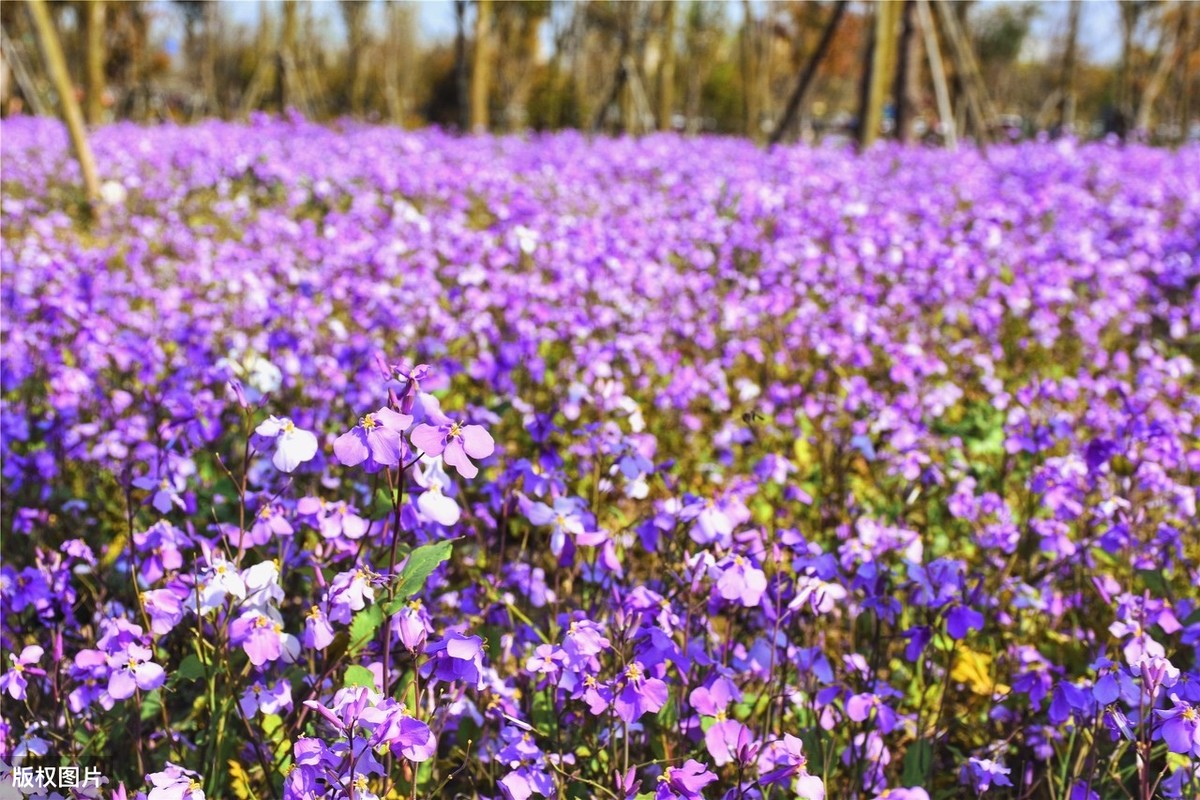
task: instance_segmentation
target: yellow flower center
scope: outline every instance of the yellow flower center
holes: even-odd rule
[[[282,432],[285,434],[289,434],[295,430],[295,426],[293,422],[289,419],[284,419],[282,426]]]
[[[1199,713],[1195,707],[1188,707],[1183,711],[1181,715],[1184,720],[1191,722],[1200,719],[1200,711]]]
[[[641,665],[635,662],[628,665],[625,670],[625,674],[626,678],[632,681],[642,680],[644,674]]]
[[[373,430],[378,425],[374,414],[367,414],[360,419],[360,425],[367,431]]]
[[[461,435],[462,427],[463,427],[461,423],[455,422],[450,427],[448,434],[448,438],[455,438]]]

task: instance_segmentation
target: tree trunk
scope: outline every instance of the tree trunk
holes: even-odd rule
[[[455,0],[454,4],[456,21],[455,56],[455,82],[459,130],[465,132],[470,129],[469,102],[470,82],[465,28],[466,0]]]
[[[1183,20],[1187,31],[1182,59],[1180,95],[1180,131],[1178,142],[1183,143],[1187,141],[1190,133],[1191,115],[1191,102],[1192,82],[1190,69],[1192,57],[1196,47],[1196,26],[1193,14],[1195,6],[1190,4]]]
[[[49,14],[45,0],[29,0],[28,5],[48,74],[58,96],[62,114],[82,175],[85,195],[89,203],[93,204],[100,198],[100,188],[95,159],[87,139],[83,115],[75,94],[59,39]]]
[[[277,91],[281,113],[297,103],[295,58],[296,54],[297,28],[296,0],[282,0],[282,23],[277,56]]]
[[[1077,55],[1078,35],[1082,5],[1082,0],[1070,0],[1067,37],[1064,54],[1062,77],[1062,98],[1060,126],[1065,134],[1074,131],[1077,100],[1077,87],[1078,59]]]
[[[200,46],[202,50],[200,58],[200,80],[206,111],[211,114],[222,115],[223,105],[220,98],[217,83],[216,56],[220,38],[217,31],[218,19],[216,3],[205,3],[202,12],[203,36]]]
[[[1180,30],[1176,31],[1174,37],[1164,31],[1161,39],[1151,72],[1141,93],[1136,109],[1134,129],[1140,135],[1148,135],[1154,105],[1162,91],[1184,43],[1187,16],[1190,12],[1190,8],[1185,12],[1181,12]]]
[[[663,25],[662,50],[658,73],[658,109],[657,118],[659,130],[667,131],[672,129],[672,118],[674,111],[676,63],[675,65],[676,13],[677,0],[665,0]]]
[[[913,139],[912,112],[917,101],[915,87],[918,62],[918,49],[915,35],[916,29],[916,0],[904,0],[901,33],[899,42],[896,74],[893,92],[893,100],[895,111],[895,137],[903,143],[910,143]]]
[[[105,63],[106,59],[105,36],[106,32],[105,19],[105,0],[93,0],[85,4],[86,13],[85,24],[86,42],[85,65],[85,111],[87,122],[92,125],[98,125],[103,119],[103,97],[105,90]]]
[[[760,22],[755,18],[750,0],[742,0],[743,10],[743,21],[741,41],[744,132],[747,137],[757,140],[761,132],[761,115],[762,109],[760,85],[760,76],[762,71]]]
[[[366,21],[365,17],[368,7],[366,3],[358,0],[342,0],[340,5],[343,19],[347,32],[347,98],[351,114],[357,116],[362,114],[363,110],[364,79],[363,60],[367,43]]]
[[[413,23],[414,9],[410,4],[389,0],[386,7],[387,37],[387,52],[392,55],[384,60],[385,97],[389,120],[395,125],[404,125],[412,102],[411,95],[414,44],[413,39]]]
[[[870,146],[877,138],[882,119],[883,108],[887,93],[888,79],[895,51],[896,25],[900,9],[900,3],[886,2],[875,6],[874,34],[872,39],[871,56],[867,65],[868,77],[862,110],[860,114],[859,145],[864,149]]]
[[[950,100],[950,96],[933,17],[929,7],[929,0],[917,0],[918,19],[924,40],[939,113],[939,118],[945,143],[948,148],[954,150],[957,146],[957,125]]]
[[[965,102],[965,106],[974,124],[978,143],[985,145],[989,138],[989,124],[994,117],[983,80],[975,61],[972,49],[958,17],[948,9],[947,3],[942,0],[934,5],[938,11],[944,34],[950,46],[956,74]]]
[[[491,81],[492,60],[491,49],[493,10],[492,0],[476,0],[476,15],[473,48],[474,52],[470,78],[470,129],[474,132],[487,132],[489,125],[489,96]]]
[[[806,64],[788,101],[781,119],[772,132],[769,142],[772,146],[782,141],[793,124],[800,109],[804,105],[818,70],[826,55],[848,4],[847,0],[836,0],[832,14],[823,31],[816,48]]]

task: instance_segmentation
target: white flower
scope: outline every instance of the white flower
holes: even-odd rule
[[[271,462],[282,472],[289,473],[295,470],[300,464],[308,461],[315,457],[318,445],[317,437],[311,432],[297,428],[289,418],[282,418],[272,415],[256,428],[256,433],[264,437],[276,439],[276,450]]]
[[[224,603],[227,594],[243,600],[246,596],[246,585],[236,568],[229,562],[218,556],[212,558],[211,565],[202,575],[197,589],[202,614],[218,608]]]
[[[278,563],[273,560],[262,562],[243,571],[241,577],[247,592],[246,605],[252,608],[265,609],[270,606],[277,605],[284,599],[284,593],[279,584],[280,575]]]
[[[461,511],[456,501],[443,492],[453,485],[444,468],[441,457],[426,457],[422,459],[426,462],[426,468],[417,476],[418,483],[426,489],[417,497],[417,506],[423,516],[444,526],[454,525],[460,519]]]

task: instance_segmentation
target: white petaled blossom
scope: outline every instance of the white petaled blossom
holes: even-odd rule
[[[240,600],[246,598],[247,588],[243,579],[234,565],[219,556],[212,556],[209,567],[202,572],[196,589],[198,600],[202,613],[206,613],[222,606],[229,595]],[[193,601],[190,607],[195,608],[197,603]]]
[[[276,468],[285,473],[291,473],[301,464],[314,458],[318,448],[317,438],[312,432],[297,428],[290,418],[271,416],[256,428],[256,433],[261,436],[275,440],[275,451],[272,461]]]
[[[278,561],[264,561],[242,572],[241,577],[246,590],[245,607],[263,610],[269,607],[277,606],[284,598],[284,593],[280,583],[280,574]]]
[[[425,465],[424,470],[416,473],[416,481],[425,489],[417,498],[417,506],[422,516],[444,526],[454,525],[460,519],[461,510],[456,501],[444,492],[454,485],[445,471],[441,457],[424,456],[422,460]]]

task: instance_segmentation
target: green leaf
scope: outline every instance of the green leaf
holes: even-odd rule
[[[905,787],[919,787],[924,784],[932,766],[932,759],[933,753],[931,744],[927,740],[921,739],[910,745],[905,755],[903,767],[902,782]]]
[[[405,600],[423,589],[428,578],[436,568],[450,558],[454,540],[445,540],[436,543],[422,546],[413,550],[409,556],[401,573],[394,600],[387,609],[389,614],[394,614]]]
[[[362,687],[375,688],[375,678],[373,673],[367,668],[360,665],[351,665],[346,670],[343,680],[343,687]]]
[[[174,672],[175,680],[181,680],[193,681],[205,676],[205,668],[203,664],[195,654],[191,654],[184,658],[180,663]]]
[[[1169,595],[1169,590],[1167,586],[1166,580],[1161,570],[1142,569],[1138,569],[1136,573],[1146,587],[1159,596],[1164,597]]]
[[[357,612],[351,622],[349,629],[349,641],[347,652],[352,655],[356,655],[375,635],[384,619],[384,614],[378,606],[374,605]]]
[[[162,706],[161,689],[155,689],[142,697],[141,708],[141,719],[146,722],[158,715]]]

